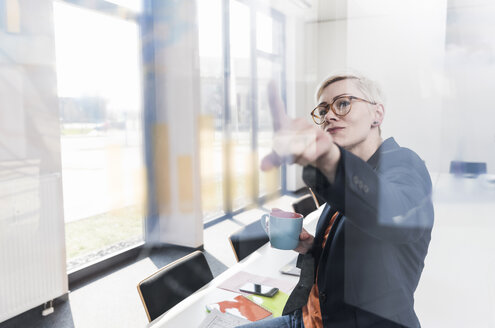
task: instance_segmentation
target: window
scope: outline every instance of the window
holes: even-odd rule
[[[72,270],[143,241],[143,208],[144,182],[141,73],[139,28],[136,22],[61,2],[54,2],[54,9],[58,87],[61,129],[61,150],[68,271]]]
[[[198,6],[199,44],[202,100],[201,133],[202,199],[205,222],[223,214],[229,214],[258,203],[261,197],[270,195],[281,190],[281,169],[266,173],[260,173],[259,160],[271,150],[273,130],[266,92],[267,84],[270,80],[275,80],[284,89],[284,16],[269,9],[256,7],[252,2],[233,0],[225,1],[217,0],[211,1],[199,0]]]

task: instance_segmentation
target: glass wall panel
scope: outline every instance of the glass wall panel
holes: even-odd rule
[[[257,62],[258,110],[258,150],[258,158],[261,159],[271,152],[273,139],[273,125],[272,118],[268,102],[267,88],[269,81],[274,81],[281,87],[282,68],[281,64],[265,58],[259,57]],[[259,195],[262,196],[273,193],[280,189],[280,168],[264,172],[260,171],[259,180]]]
[[[284,87],[283,68],[284,57],[283,48],[283,26],[280,20],[274,16],[270,16],[266,13],[256,12],[256,19],[257,43],[257,97],[258,129],[257,134],[258,140],[258,158],[261,159],[271,151],[273,136],[273,123],[268,103],[267,86],[270,81],[274,81],[278,86],[281,92]],[[260,171],[259,178],[259,196],[263,196],[271,194],[281,189],[281,168],[265,172]]]
[[[231,147],[228,168],[231,174],[230,188],[232,200],[232,209],[236,210],[254,202],[255,196],[253,181],[252,121],[253,111],[251,97],[251,80],[252,76],[251,69],[251,36],[250,9],[247,5],[235,0],[231,0],[230,5],[230,49],[231,73],[230,112],[228,124],[231,132],[231,138],[227,141],[228,147]]]
[[[274,48],[273,39],[273,19],[269,16],[263,13],[258,12],[256,15],[256,37],[257,49],[264,52],[269,53],[273,53]]]
[[[62,166],[68,271],[139,242],[143,240],[143,215],[144,179],[142,127],[142,90],[141,83],[139,29],[137,24],[64,3],[54,2],[54,9],[59,104],[60,110]]]
[[[205,221],[256,204],[260,197],[280,189],[281,183],[280,170],[264,173],[259,171],[259,160],[270,151],[273,132],[266,91],[269,80],[275,80],[283,87],[284,43],[283,16],[268,9],[247,1],[231,0],[227,3],[220,0],[209,1],[202,0],[198,2],[198,15],[202,104],[202,112],[200,120],[201,131],[202,201]]]
[[[202,198],[202,206],[205,221],[224,214],[224,201],[223,197],[224,177],[224,104],[224,75],[222,5],[222,0],[197,1],[198,9],[199,47],[200,63],[201,95],[200,138],[201,166]]]
[[[421,278],[414,296],[414,308],[423,326],[462,327],[490,327],[495,323],[493,314],[495,289],[493,284],[494,268],[493,212],[495,208],[495,136],[493,126],[495,115],[492,108],[495,66],[495,40],[494,29],[495,2],[482,0],[478,1],[464,0],[434,1],[425,0],[408,3],[407,10],[390,0],[379,6],[363,2],[348,2],[347,19],[334,21],[329,19],[318,25],[318,58],[315,73],[322,74],[350,67],[379,81],[385,94],[385,117],[382,127],[382,138],[393,136],[401,146],[412,149],[424,160],[432,179],[432,197],[434,208],[434,224]],[[475,305],[466,305],[465,299],[476,300]],[[429,193],[423,199],[429,201]]]

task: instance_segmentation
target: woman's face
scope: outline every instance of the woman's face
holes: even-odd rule
[[[331,134],[335,143],[347,150],[356,153],[363,147],[373,144],[374,139],[379,137],[378,127],[382,120],[383,116],[383,105],[374,105],[358,100],[351,100],[351,111],[346,115],[342,117],[336,116],[330,109],[325,116],[325,122],[321,125],[322,129]],[[341,95],[349,95],[369,100],[358,88],[354,79],[345,79],[331,84],[324,89],[319,99],[319,104],[325,103],[329,104],[333,103],[334,99]]]

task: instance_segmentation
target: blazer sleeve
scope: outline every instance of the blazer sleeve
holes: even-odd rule
[[[304,167],[303,180],[329,204],[343,213],[349,221],[363,231],[377,238],[399,243],[413,242],[420,238],[427,229],[431,229],[433,222],[433,208],[431,200],[431,181],[424,163],[415,153],[408,149],[402,148],[380,154],[379,163],[376,169],[356,156],[339,147],[341,151],[341,159],[338,164],[335,181],[332,185],[319,170],[311,166]]]

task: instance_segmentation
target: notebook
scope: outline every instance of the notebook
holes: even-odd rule
[[[289,297],[289,295],[279,290],[273,297],[269,297],[257,295],[250,295],[246,297],[262,307],[271,312],[273,317],[277,317],[281,316],[286,303]]]
[[[237,295],[234,299],[226,300],[206,305],[206,308],[208,312],[215,310],[219,311],[223,313],[228,313],[250,321],[257,321],[268,317],[272,315],[272,313],[266,309],[255,303],[251,300],[242,295]]]

